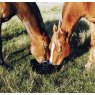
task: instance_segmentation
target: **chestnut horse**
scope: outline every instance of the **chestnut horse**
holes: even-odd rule
[[[31,52],[39,63],[42,63],[44,61],[48,61],[49,59],[49,47],[48,49],[50,39],[49,38],[46,33],[43,21],[38,7],[36,4],[37,3],[18,3],[20,2],[15,3],[11,2],[12,3],[8,2],[10,3],[6,2],[7,3],[2,2],[1,4],[0,2],[0,30],[1,28],[2,23],[7,21],[13,17],[15,15],[17,15],[23,23],[25,26],[27,31],[30,36],[31,45],[30,49],[31,47]],[[2,65],[8,67],[8,65],[4,63],[4,60],[2,54],[2,46],[1,31],[0,32],[0,65]]]
[[[69,42],[70,38],[72,34],[73,30],[75,27],[78,21],[83,17],[84,17],[89,21],[93,23],[95,23],[95,3],[93,2],[89,3],[91,2],[87,3],[89,2],[67,2],[69,3],[65,3],[62,10],[62,20],[63,21],[59,22],[58,28],[55,24],[53,27],[53,34],[52,39],[50,45],[50,52],[51,50],[50,58],[50,62],[54,65],[60,65],[64,59],[65,57],[66,59],[67,55],[68,57],[71,51],[71,48]],[[91,47],[90,54],[87,64],[86,63],[85,67],[89,68],[94,61],[95,57],[95,32],[93,29],[91,32]]]

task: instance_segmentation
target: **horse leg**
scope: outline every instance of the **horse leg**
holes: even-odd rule
[[[2,54],[2,44],[1,31],[1,26],[2,24],[0,20],[0,64],[1,66],[4,62]]]
[[[87,64],[86,63],[85,68],[90,68],[93,63],[94,63],[95,55],[95,46],[93,47],[91,47],[89,58]]]
[[[95,25],[91,23],[91,27],[90,25],[91,31],[91,45],[90,54],[87,64],[85,66],[86,68],[90,68],[93,63],[94,63],[95,57],[95,33],[94,29]]]
[[[2,53],[2,39],[0,34],[0,65],[2,65],[4,63]]]

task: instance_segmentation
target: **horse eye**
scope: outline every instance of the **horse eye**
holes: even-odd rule
[[[68,30],[66,33],[66,38],[68,35]]]
[[[45,48],[48,48],[50,46],[46,45]]]

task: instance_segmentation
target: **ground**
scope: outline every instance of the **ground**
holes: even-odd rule
[[[72,56],[69,56],[65,63],[59,72],[54,72],[56,73],[43,75],[32,71],[32,68],[30,64],[30,60],[34,58],[30,53],[29,49],[30,43],[29,37],[25,29],[25,28],[17,16],[15,16],[9,21],[3,24],[2,28],[3,48],[3,54],[5,62],[12,65],[14,69],[12,71],[6,70],[1,66],[0,67],[0,92],[57,92],[55,93],[62,92],[86,92],[95,92],[95,68],[94,64],[89,71],[85,70],[84,66],[87,62],[89,53],[89,48],[87,44],[86,44],[83,46],[79,46],[77,50],[75,51],[77,52],[75,57],[73,58],[73,54],[71,54]],[[61,12],[62,4],[60,3],[38,3],[46,28],[47,31],[50,37],[52,36],[52,27],[55,22],[57,25]],[[72,52],[74,52],[74,48],[75,44],[74,40],[72,42],[72,38],[73,39],[77,38],[74,36],[73,35],[71,40]],[[84,24],[81,26],[83,27],[86,25]]]

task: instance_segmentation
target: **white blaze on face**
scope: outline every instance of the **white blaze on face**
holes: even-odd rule
[[[51,63],[52,63],[53,57],[53,52],[55,47],[55,43],[53,41],[52,45],[51,50],[50,62]]]

